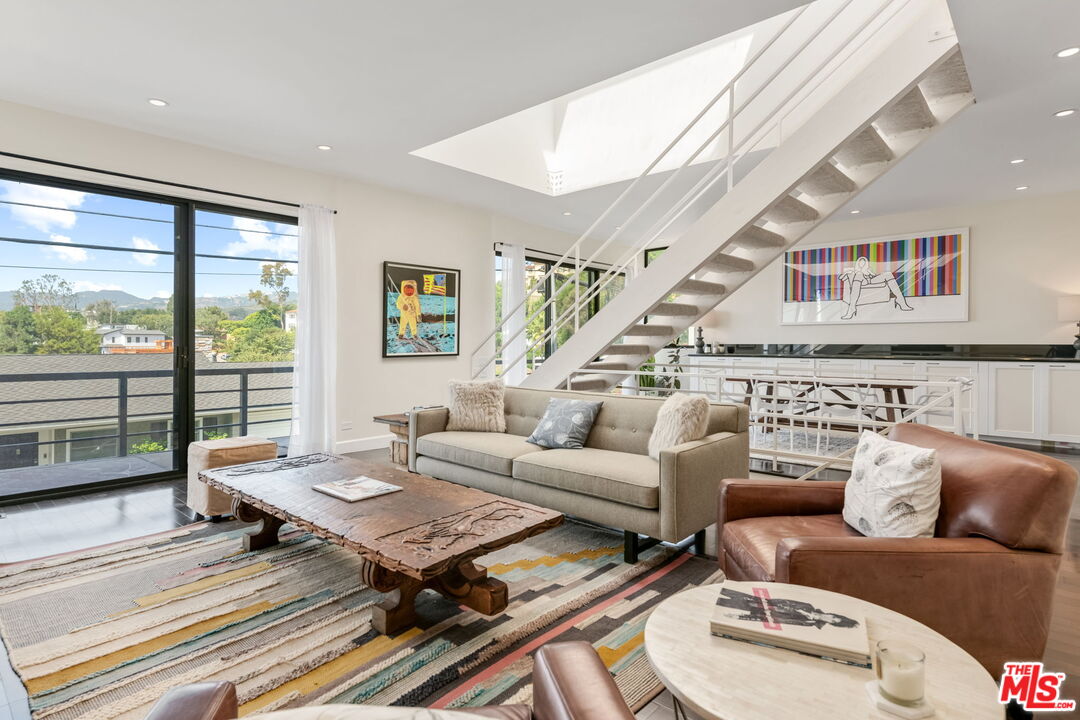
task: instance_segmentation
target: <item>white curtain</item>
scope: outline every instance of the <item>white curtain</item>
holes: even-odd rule
[[[523,246],[502,244],[503,292],[502,304],[505,323],[502,336],[505,340],[502,348],[503,370],[502,376],[506,384],[512,386],[519,385],[526,377],[526,361],[524,357],[509,366],[505,364],[524,354],[527,346],[526,336],[523,331],[516,338],[508,340],[525,325],[526,311],[524,305],[513,313],[509,312],[524,300],[526,275],[525,266],[525,251]]]
[[[322,207],[304,204],[299,212],[299,293],[293,395],[293,415],[289,451],[290,456],[321,452],[333,452],[335,447],[336,404],[335,397],[337,349],[335,246],[334,211]]]

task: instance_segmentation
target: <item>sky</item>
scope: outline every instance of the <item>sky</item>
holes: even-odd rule
[[[0,180],[0,290],[16,290],[22,281],[53,273],[65,279],[77,290],[121,290],[141,298],[170,297],[173,285],[173,209],[171,205],[4,180]],[[196,253],[228,256],[228,259],[196,258],[196,295],[203,298],[242,295],[258,287],[262,262],[242,258],[296,260],[298,246],[297,227],[251,218],[198,211],[196,215]],[[33,245],[6,241],[2,238],[50,240],[60,244],[53,246]],[[117,250],[64,247],[73,243],[106,246]],[[296,278],[290,279],[292,290],[296,292]],[[94,213],[126,216],[114,217]]]

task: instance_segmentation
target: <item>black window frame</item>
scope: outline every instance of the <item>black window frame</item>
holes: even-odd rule
[[[133,189],[33,172],[0,167],[0,180],[27,183],[170,205],[174,206],[173,287],[174,320],[173,370],[174,426],[176,445],[174,452],[174,469],[157,473],[113,479],[63,488],[0,496],[0,503],[20,502],[39,498],[81,494],[107,488],[176,480],[187,475],[187,448],[197,437],[195,390],[195,305],[196,211],[202,211],[243,217],[298,226],[298,215],[274,213],[156,192]]]

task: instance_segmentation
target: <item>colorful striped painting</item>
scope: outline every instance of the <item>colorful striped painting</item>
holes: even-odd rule
[[[962,234],[949,234],[790,251],[784,254],[784,302],[791,303],[842,300],[843,294],[840,273],[853,266],[858,258],[866,257],[874,274],[892,272],[906,297],[924,297],[962,295],[962,273],[964,246]]]

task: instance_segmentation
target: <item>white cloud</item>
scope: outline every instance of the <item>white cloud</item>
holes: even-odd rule
[[[133,253],[131,257],[138,263],[145,266],[155,266],[160,256],[153,253]],[[150,240],[136,236],[132,236],[132,243],[133,247],[139,250],[160,250],[161,248]]]
[[[275,224],[273,231],[266,222],[257,219],[242,217],[234,217],[232,223],[240,236],[240,240],[229,243],[223,253],[232,256],[241,256],[252,255],[288,259],[296,259],[298,255],[298,240],[295,227]]]
[[[16,220],[46,233],[50,233],[55,229],[69,229],[74,226],[78,216],[67,208],[79,207],[85,201],[86,193],[63,189],[15,182],[0,182],[3,201],[48,206],[48,208],[36,207],[28,207],[24,205],[7,205]]]
[[[81,263],[85,262],[90,258],[87,252],[84,248],[72,247],[50,246],[43,246],[43,251],[69,263]],[[55,242],[62,243],[71,243],[72,241],[70,237],[57,234],[51,234],[50,239]]]
[[[84,291],[107,291],[105,290],[119,291],[123,289],[118,285],[110,284],[102,284],[86,281],[74,281],[73,286],[74,290],[79,292]]]
[[[152,296],[154,298],[158,298],[167,299],[172,296],[173,292],[166,290],[156,291]]]

